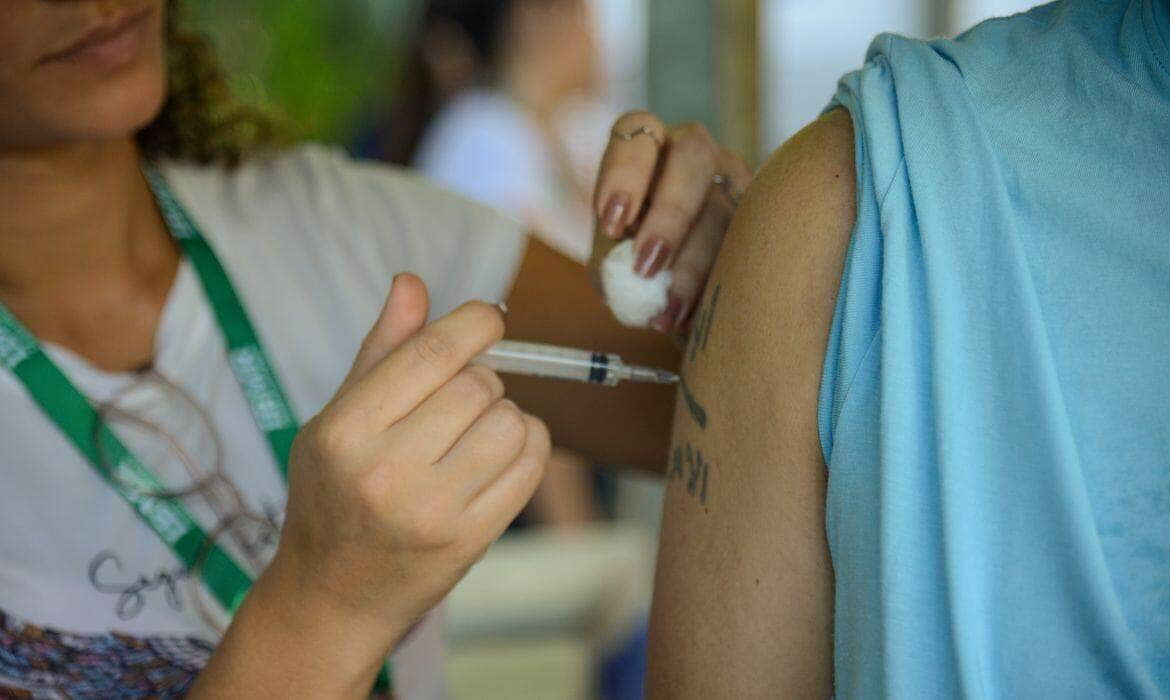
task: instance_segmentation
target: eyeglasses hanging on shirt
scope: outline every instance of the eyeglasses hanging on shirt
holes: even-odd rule
[[[217,465],[201,477],[196,467],[194,481],[168,487],[138,454],[132,451],[48,355],[24,325],[0,302],[0,366],[6,367],[101,477],[105,479],[199,581],[228,616],[234,614],[252,585],[253,576],[240,565],[236,556],[219,545],[220,534],[237,530],[250,516],[243,510],[206,533],[181,502],[184,489],[223,488],[222,465]],[[194,267],[223,334],[230,366],[256,423],[271,448],[280,477],[287,478],[289,452],[299,424],[268,355],[227,274],[210,245],[172,192],[159,170],[146,163],[142,168],[170,233]],[[374,690],[379,693],[392,687],[388,662],[379,673]],[[143,428],[147,422],[122,413],[122,419]]]
[[[279,537],[280,515],[272,509],[248,503],[242,490],[226,471],[224,449],[221,438],[207,410],[185,389],[153,367],[135,373],[134,378],[106,401],[94,403],[99,419],[91,432],[93,448],[103,470],[115,475],[116,457],[100,438],[99,424],[109,426],[137,456],[151,467],[161,484],[150,488],[126,479],[121,486],[147,498],[184,500],[197,516],[195,499],[200,499],[215,527],[207,533],[207,540],[190,567],[190,596],[200,617],[221,634],[227,621],[199,583],[204,564],[214,545],[223,547],[246,562],[253,577],[265,567],[273,554]]]

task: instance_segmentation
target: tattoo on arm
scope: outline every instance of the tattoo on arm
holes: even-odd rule
[[[676,445],[673,451],[668,476],[669,481],[678,481],[685,486],[687,493],[706,509],[708,494],[709,474],[713,466],[697,445],[688,440]],[[721,283],[716,283],[709,298],[696,314],[686,354],[687,365],[693,365],[705,352],[712,327],[721,290]],[[708,423],[708,413],[704,405],[695,395],[687,381],[685,370],[680,375],[679,387],[682,398],[692,422],[701,430],[705,430]]]
[[[696,315],[689,341],[688,356],[688,363],[693,364],[696,360],[698,355],[705,352],[721,290],[721,283],[716,283],[709,299],[700,309]],[[702,429],[706,428],[708,417],[707,411],[703,405],[696,397],[688,384],[684,373],[680,375],[680,389],[684,402],[693,421]]]
[[[707,304],[696,314],[689,345],[689,361],[693,363],[699,351],[705,351],[721,289],[721,283],[717,283]]]
[[[705,408],[695,397],[691,391],[686,381],[685,374],[680,374],[679,386],[682,397],[692,419],[701,429],[705,429],[707,424],[707,413]]]
[[[708,490],[708,475],[712,466],[704,457],[701,449],[694,447],[689,441],[674,448],[671,467],[668,473],[668,479],[672,481],[677,480],[685,483],[688,494],[698,500],[701,505],[706,505]]]

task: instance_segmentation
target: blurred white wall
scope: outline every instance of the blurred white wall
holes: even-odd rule
[[[1037,0],[1028,1],[1014,0],[966,0],[952,3],[949,20],[951,33],[958,33],[987,18],[1015,14],[1041,3]]]
[[[649,0],[591,0],[598,27],[599,40],[611,101],[627,109],[633,107],[644,107],[646,99],[646,69],[649,33]]]
[[[773,149],[818,115],[830,99],[841,76],[861,65],[868,45],[877,34],[888,31],[925,38],[941,30],[953,33],[988,17],[1015,13],[1036,4],[1029,0],[950,0],[947,12],[940,12],[939,0],[761,0],[761,50],[763,54],[761,78],[762,120],[761,142],[766,152]]]
[[[861,65],[868,45],[878,33],[890,31],[917,36],[929,35],[931,19],[924,0],[887,0],[880,2],[857,0],[764,0],[761,6],[761,49],[765,54],[762,63],[761,86],[763,131],[761,142],[769,152],[818,115],[833,95],[837,81],[845,73]]]

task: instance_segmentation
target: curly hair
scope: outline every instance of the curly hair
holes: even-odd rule
[[[179,0],[167,0],[166,40],[168,85],[165,102],[158,116],[136,135],[144,156],[154,159],[167,158],[233,167],[245,158],[256,153],[278,149],[291,141],[291,129],[268,111],[239,103],[234,99],[224,70],[208,37],[185,27]]]

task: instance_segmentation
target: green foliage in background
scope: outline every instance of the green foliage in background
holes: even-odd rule
[[[304,137],[346,143],[372,110],[392,100],[417,0],[186,0],[185,9],[197,27],[211,36],[232,77],[232,83],[241,99],[274,109],[288,117]]]

